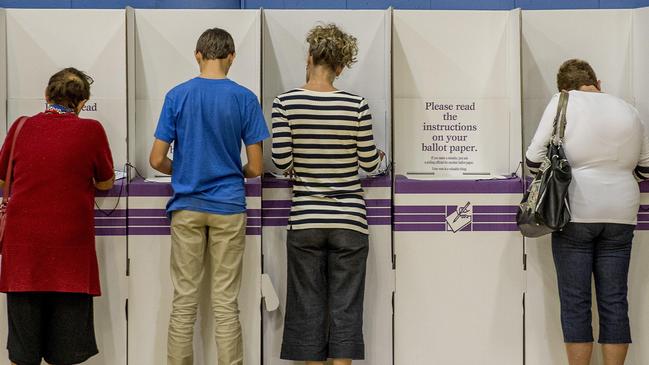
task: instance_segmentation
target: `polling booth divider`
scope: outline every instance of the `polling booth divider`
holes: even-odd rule
[[[248,88],[257,95],[261,95],[261,10],[161,10],[129,9],[129,24],[133,23],[133,33],[129,34],[130,59],[135,65],[129,69],[129,80],[134,80],[129,98],[131,131],[130,158],[137,170],[135,174],[143,174],[129,183],[129,241],[128,254],[130,262],[129,291],[129,361],[135,364],[150,365],[166,363],[167,332],[173,292],[169,269],[171,244],[169,222],[164,209],[172,193],[168,177],[160,177],[149,167],[148,158],[164,97],[171,88],[198,75],[199,71],[194,55],[196,43],[202,32],[209,28],[220,27],[228,30],[234,38],[237,57],[228,75],[231,79]],[[244,346],[244,365],[260,364],[261,360],[261,184],[258,178],[246,181],[247,209],[248,216],[243,276],[239,304]],[[214,327],[209,288],[211,278],[205,274],[194,339],[194,364],[216,364],[216,348],[214,338]]]
[[[395,364],[523,364],[523,241],[515,223],[515,213],[523,191],[522,181],[517,175],[521,159],[520,37],[520,11],[395,11],[393,17],[393,58],[394,128],[394,247],[396,274],[395,309]]]
[[[644,14],[640,11],[636,13],[632,10],[523,11],[522,22],[522,54],[524,150],[529,145],[544,110],[552,95],[558,92],[556,84],[556,74],[561,63],[570,58],[579,58],[590,62],[602,84],[603,91],[622,98],[631,103],[640,101],[636,90],[645,87],[638,85],[645,76],[633,70],[647,69],[642,60],[646,61],[647,43],[639,43],[648,36],[642,32],[643,23],[633,21]],[[537,239],[525,239],[526,261],[526,360],[528,365],[545,364],[569,364],[564,353],[556,275],[552,256],[550,235]],[[640,223],[633,249],[629,296],[632,333],[635,343],[647,343],[649,337],[644,310],[646,302],[646,265],[638,264],[647,251],[642,244],[644,224]],[[629,364],[643,364],[649,362],[648,351],[641,346],[631,345],[628,357]],[[593,296],[594,337],[598,339],[598,324],[596,304]],[[593,354],[593,364],[604,364],[597,346]],[[643,214],[638,216],[642,223]]]
[[[6,9],[0,9],[0,139],[4,140],[7,129],[7,116],[6,112],[7,102],[7,68],[6,29]]]
[[[121,169],[126,161],[126,99],[123,94],[126,87],[126,76],[125,35],[126,27],[124,10],[49,10],[33,9],[27,10],[9,9],[3,11],[3,24],[0,29],[6,29],[6,50],[0,46],[7,68],[2,67],[2,75],[6,75],[6,94],[2,91],[1,98],[7,98],[7,110],[2,105],[2,118],[12,122],[21,115],[33,115],[45,110],[44,91],[50,76],[60,69],[71,66],[87,72],[95,81],[91,91],[91,97],[81,113],[81,117],[95,119],[101,122],[108,136],[116,168]],[[102,291],[102,296],[95,299],[95,322],[97,339],[101,354],[89,360],[87,364],[126,364],[126,316],[125,309],[127,294],[126,255],[126,192],[122,181],[118,181],[112,191],[99,193],[96,200],[98,208],[95,213],[96,239]],[[0,318],[0,336],[6,338],[6,315]],[[8,364],[7,356],[0,356],[0,364]],[[56,26],[52,26],[52,19],[56,19]]]
[[[357,38],[359,47],[358,62],[349,69],[344,71],[335,84],[337,88],[365,97],[368,101],[373,117],[373,131],[376,144],[390,159],[391,131],[390,59],[391,39],[391,11],[361,10],[264,10],[263,43],[263,107],[270,129],[272,104],[275,97],[284,92],[304,85],[308,47],[305,37],[311,28],[318,24],[334,23]],[[394,288],[394,277],[392,269],[391,210],[391,176],[368,177],[364,176],[362,180],[367,205],[370,236],[370,246],[366,281],[364,315],[365,361],[353,361],[359,364],[384,365],[392,364],[392,295]],[[295,363],[281,360],[280,356],[286,300],[286,232],[291,203],[291,184],[288,180],[268,174],[263,179],[262,225],[263,237],[264,272],[276,290],[280,302],[278,310],[267,309],[264,313],[263,339],[264,343],[263,365]],[[265,144],[265,169],[278,173],[271,160],[270,141]]]

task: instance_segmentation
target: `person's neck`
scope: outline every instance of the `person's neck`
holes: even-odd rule
[[[309,72],[309,76],[307,82],[303,87],[304,89],[314,91],[326,92],[333,91],[337,91],[333,84],[334,79],[335,81],[336,75],[332,71],[320,66],[316,66]]]
[[[226,79],[227,77],[228,69],[222,60],[208,60],[203,62],[200,66],[200,73],[199,77],[207,79]]]
[[[585,85],[580,87],[579,86],[579,91],[590,92],[601,92],[596,86],[592,85]]]

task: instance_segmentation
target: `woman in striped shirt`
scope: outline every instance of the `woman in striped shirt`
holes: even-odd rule
[[[363,303],[366,263],[368,252],[368,230],[365,204],[358,174],[359,167],[368,172],[377,169],[384,155],[374,144],[369,106],[364,98],[335,88],[333,82],[345,68],[355,63],[358,50],[356,38],[340,30],[336,25],[316,26],[308,34],[309,49],[306,85],[280,95],[274,100],[272,116],[273,142],[272,154],[275,165],[293,179],[293,197],[287,237],[287,299],[281,359],[306,361],[307,365],[323,364],[330,357],[335,365],[348,365],[354,359],[364,359],[363,325]]]

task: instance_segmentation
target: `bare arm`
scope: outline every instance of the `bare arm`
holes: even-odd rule
[[[171,175],[172,173],[172,160],[167,157],[168,152],[170,148],[170,144],[162,140],[156,139],[151,150],[149,162],[151,167],[160,172],[164,174]]]
[[[252,178],[257,177],[262,175],[263,171],[263,146],[261,142],[246,146],[246,151],[248,162],[243,168],[245,178]]]
[[[112,177],[108,180],[100,182],[95,182],[95,185],[96,189],[101,190],[111,190],[114,185],[115,177],[113,174],[113,177]]]

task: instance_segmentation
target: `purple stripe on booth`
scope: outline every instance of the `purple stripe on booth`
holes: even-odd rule
[[[169,226],[170,222],[168,218],[164,217],[158,218],[134,218],[130,217],[128,221],[129,226]]]
[[[290,214],[290,208],[286,208],[288,209],[263,209],[262,217],[288,217]]]
[[[489,222],[510,223],[516,223],[516,214],[473,214],[473,222]]]
[[[368,217],[367,219],[368,225],[390,225],[392,224],[391,219],[391,217]]]
[[[410,179],[404,176],[398,175],[395,181],[395,190],[396,194],[518,194],[522,194],[524,190],[521,178],[498,179],[478,180],[420,180]]]
[[[95,209],[94,214],[95,217],[112,217],[110,218],[126,217],[127,215],[127,210],[125,209],[117,209],[111,212],[111,209],[101,211],[97,209]],[[107,213],[111,213],[108,215],[104,214],[104,212]]]
[[[262,220],[262,224],[264,227],[268,227],[287,226],[288,224],[288,217],[283,217],[285,218],[263,218]]]
[[[473,207],[473,213],[505,213],[516,214],[518,210],[518,205],[477,205]]]
[[[636,227],[636,230],[649,230],[649,223],[638,223]]]
[[[379,176],[371,178],[366,178],[361,180],[361,186],[364,188],[382,188],[391,187],[392,185],[392,181],[391,176],[385,175],[381,176]]]
[[[129,217],[166,217],[166,210],[164,209],[151,209],[129,208],[128,213]]]
[[[413,215],[407,214],[409,215],[394,215],[394,222],[405,223],[428,222],[440,223],[444,223],[446,217],[443,215]]]
[[[445,206],[409,206],[401,205],[394,208],[395,213],[432,213],[445,214]]]
[[[262,207],[263,209],[270,208],[290,208],[291,206],[291,201],[289,200],[262,200]]]
[[[101,227],[99,228],[95,228],[95,235],[98,236],[124,236],[128,233],[126,227]]]
[[[392,186],[392,181],[391,176],[384,175],[386,176],[379,176],[371,178],[365,178],[361,179],[361,186],[364,188],[388,188]],[[292,182],[287,179],[281,179],[268,174],[263,177],[262,182],[263,188],[272,189],[288,189],[292,187]]]
[[[127,223],[126,222],[126,218],[96,218],[94,221],[95,227],[115,227],[119,226],[122,227],[126,227]]]
[[[514,223],[510,224],[504,223],[473,223],[473,232],[479,231],[483,232],[484,231],[496,232],[511,231],[518,231],[518,226]]]
[[[379,207],[391,207],[392,200],[390,199],[365,199],[366,207],[370,208]]]
[[[390,208],[368,208],[366,210],[367,212],[367,216],[391,216],[391,213],[392,209]]]
[[[254,218],[250,217],[252,218],[247,218],[247,226],[261,226],[262,224],[262,218]]]
[[[446,224],[394,224],[394,231],[412,231],[416,232],[433,231],[445,231],[446,227]]]
[[[247,227],[246,230],[246,235],[252,236],[254,235],[258,236],[261,235],[262,229],[261,227]]]
[[[261,217],[262,215],[262,210],[260,209],[247,209],[246,212],[247,216],[250,217]]]

